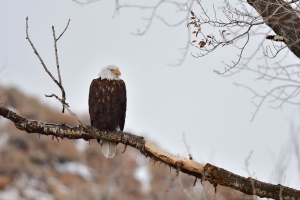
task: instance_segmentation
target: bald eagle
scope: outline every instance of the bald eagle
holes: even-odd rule
[[[89,94],[89,110],[91,125],[97,128],[102,131],[123,131],[125,122],[126,112],[126,88],[125,84],[123,80],[119,78],[121,74],[118,67],[114,65],[109,65],[102,68],[99,74],[99,78],[95,79],[91,82]],[[116,152],[117,143],[105,140],[101,140],[97,139],[98,143],[100,143],[102,147],[102,151],[105,157],[109,158],[113,158]]]

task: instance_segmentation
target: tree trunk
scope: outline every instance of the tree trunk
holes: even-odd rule
[[[292,52],[300,59],[300,19],[297,14],[298,11],[294,9],[286,2],[282,0],[247,0],[248,4],[252,6],[264,20],[265,24],[269,26],[278,36],[283,36],[286,40],[282,40]]]

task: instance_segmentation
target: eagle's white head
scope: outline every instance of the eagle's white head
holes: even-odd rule
[[[104,67],[103,67],[99,73],[98,75],[101,79],[114,80],[120,80],[119,76],[121,75],[121,72],[120,72],[118,67],[115,65],[109,65]]]

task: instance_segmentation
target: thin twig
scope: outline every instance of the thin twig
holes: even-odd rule
[[[57,70],[59,81],[59,85],[58,85],[60,88],[62,92],[62,102],[65,102],[66,98],[66,94],[64,89],[62,85],[62,81],[60,72],[60,68],[58,56],[57,49],[57,41],[60,39],[67,29],[69,25],[70,21],[70,19],[69,19],[67,24],[65,28],[58,38],[56,38],[55,29],[53,25],[52,27],[54,42],[55,55],[56,59]],[[64,113],[64,108],[65,108],[63,105],[62,113]]]
[[[70,19],[69,19],[67,24],[64,30],[57,39],[57,42],[63,34],[64,34],[68,27],[70,22]]]
[[[28,16],[26,19],[26,38],[29,42],[34,51],[34,52],[37,56],[45,70],[52,79],[57,85],[59,85],[58,81],[55,79],[51,73],[47,68],[44,62],[37,51],[35,47],[30,39],[28,32]]]
[[[57,40],[55,34],[54,26],[52,26],[54,41],[55,52],[57,68],[59,80],[58,82],[56,79],[51,73],[46,66],[43,60],[39,54],[37,50],[34,45],[30,39],[28,32],[28,16],[26,19],[26,38],[29,42],[34,51],[34,52],[37,56],[41,63],[44,69],[47,73],[57,85],[61,90],[62,92],[62,101],[66,104],[65,102],[66,98],[65,91],[62,85],[61,78],[60,74],[58,57],[57,50],[57,41],[63,34],[66,30],[69,24],[70,20],[69,20],[67,25],[65,29],[59,37]],[[62,111],[64,114],[64,105]]]
[[[52,95],[44,95],[47,97],[55,97],[69,113],[70,115],[76,119],[85,130],[93,135],[94,135],[94,134],[82,120],[80,120],[80,118],[70,109],[68,104],[61,99],[56,95],[54,94],[50,94]]]

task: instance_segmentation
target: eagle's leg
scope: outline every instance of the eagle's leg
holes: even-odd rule
[[[108,141],[109,140],[101,140],[97,139],[98,143],[101,144],[102,148],[102,152],[106,158],[113,158],[115,156],[117,145],[117,143]]]

